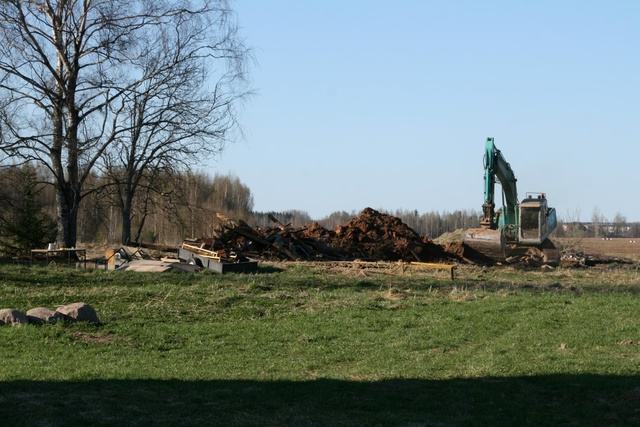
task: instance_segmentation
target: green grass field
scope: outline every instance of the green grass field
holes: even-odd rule
[[[0,425],[22,426],[109,425],[179,425],[262,426],[266,425],[531,426],[616,426],[640,424],[640,323],[638,298],[640,273],[634,269],[541,270],[460,268],[453,282],[447,272],[296,264],[264,264],[257,275],[113,272],[40,267],[0,266],[0,308],[28,309],[39,306],[51,307],[81,301],[92,304],[102,324],[59,324],[0,328]]]

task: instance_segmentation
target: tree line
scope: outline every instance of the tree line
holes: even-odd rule
[[[127,244],[152,243],[174,245],[189,237],[210,237],[218,221],[215,214],[219,213],[236,220],[252,221],[253,197],[249,188],[233,175],[216,175],[212,177],[202,172],[186,172],[181,174],[157,174],[152,185],[142,180],[141,186],[145,191],[138,191],[132,201],[129,214],[131,233],[131,239],[123,240],[122,204],[116,187],[105,176],[91,176],[90,184],[101,189],[83,198],[78,209],[78,243],[112,244],[116,243]],[[47,243],[55,242],[56,231],[56,194],[48,169],[31,165],[0,167],[0,199],[5,207],[0,212],[0,250],[5,254],[23,254],[32,248],[45,248]]]
[[[129,214],[131,231],[129,240],[123,240],[122,205],[117,186],[112,183],[109,176],[91,175],[90,186],[101,189],[83,198],[78,210],[78,243],[138,245],[142,243],[174,246],[187,238],[211,237],[219,221],[217,213],[235,221],[241,220],[256,228],[273,227],[272,217],[297,229],[315,222],[330,231],[360,215],[358,211],[337,211],[315,220],[305,210],[291,210],[280,212],[254,212],[253,196],[249,187],[233,174],[211,176],[203,172],[188,172],[178,174],[154,174],[154,183],[140,182],[141,189],[132,200]],[[44,247],[56,239],[56,194],[49,169],[33,164],[0,167],[0,201],[5,209],[0,210],[0,251],[6,255],[26,254],[31,249]],[[399,209],[394,211],[378,209],[379,212],[397,217],[420,235],[434,239],[446,233],[479,226],[480,211],[466,210],[420,213],[416,210]],[[620,213],[611,222],[600,216],[593,216],[599,221],[583,222],[572,220],[560,221],[554,235],[558,237],[622,237],[635,238],[640,236],[640,224],[627,222]]]

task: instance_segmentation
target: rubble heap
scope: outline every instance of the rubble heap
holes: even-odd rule
[[[243,221],[233,221],[219,214],[220,223],[215,229],[212,238],[199,239],[199,243],[212,250],[224,250],[255,259],[288,260],[315,260],[326,261],[345,260],[408,261],[443,261],[456,257],[445,252],[441,247],[430,240],[422,237],[396,217],[366,207],[357,217],[333,230],[328,230],[315,222],[300,228],[295,228],[281,223],[274,217],[270,217],[276,226],[264,228],[253,228]]]
[[[328,230],[316,222],[297,228],[283,224],[270,215],[274,227],[253,228],[243,221],[233,221],[219,214],[220,221],[211,238],[198,239],[197,244],[202,248],[259,260],[351,261],[356,260],[374,261],[435,262],[458,262],[482,265],[495,264],[463,243],[465,230],[459,230],[439,236],[435,241],[420,235],[397,217],[379,212],[371,208],[365,208],[358,216],[332,230]],[[534,248],[509,248],[505,264],[525,264],[531,266],[541,266],[545,264],[542,253]]]

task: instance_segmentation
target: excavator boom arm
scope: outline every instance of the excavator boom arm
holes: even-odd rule
[[[485,173],[484,179],[485,187],[484,193],[483,216],[481,223],[483,228],[497,229],[501,225],[512,225],[517,226],[518,216],[518,209],[517,180],[511,167],[502,154],[495,146],[493,138],[488,138],[485,145],[484,165]],[[501,185],[504,204],[504,210],[501,212],[502,218],[499,225],[495,213],[495,186],[498,181]]]

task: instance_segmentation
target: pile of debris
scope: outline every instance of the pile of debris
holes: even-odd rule
[[[276,226],[264,228],[253,228],[243,221],[233,221],[220,214],[216,215],[222,221],[217,225],[211,238],[197,239],[198,246],[213,251],[225,251],[249,258],[267,260],[345,261],[354,260],[399,261],[446,261],[459,258],[454,254],[449,254],[444,249],[427,238],[422,237],[396,217],[366,207],[357,217],[333,230],[326,229],[315,222],[300,228],[296,228],[283,224],[274,217],[269,217]]]
[[[443,234],[434,240],[421,236],[398,218],[367,207],[356,217],[332,230],[328,230],[316,222],[297,228],[282,223],[272,216],[273,227],[253,228],[243,221],[233,221],[218,213],[219,223],[216,227],[212,237],[187,241],[188,244],[234,257],[262,260],[321,261],[390,261],[444,263],[464,263],[482,265],[495,264],[491,260],[464,244],[465,229]],[[505,264],[519,264],[539,267],[548,265],[544,253],[536,248],[509,245]],[[590,265],[595,262],[586,258],[580,262],[572,260],[573,264]],[[569,265],[564,256],[561,265]],[[558,250],[551,246],[545,251]]]
[[[576,252],[568,254],[561,259],[560,266],[567,268],[582,267],[603,267],[609,265],[630,265],[635,264],[633,260],[626,258],[587,254],[583,252]]]
[[[210,237],[185,240],[182,246],[195,255],[201,255],[226,265],[254,260],[289,261],[375,261],[441,263],[463,263],[481,265],[488,265],[496,263],[464,244],[465,229],[441,235],[433,240],[420,235],[396,217],[366,208],[356,217],[332,230],[326,229],[316,222],[297,228],[282,223],[272,216],[273,227],[253,227],[241,220],[234,221],[217,213],[219,223]],[[509,245],[504,263],[543,267],[549,265],[543,252],[536,248],[526,247],[517,247]],[[617,258],[605,260],[584,256],[568,257],[565,253],[559,264],[566,267],[600,265],[608,263],[622,263],[628,261]],[[544,251],[557,250],[554,246]]]

